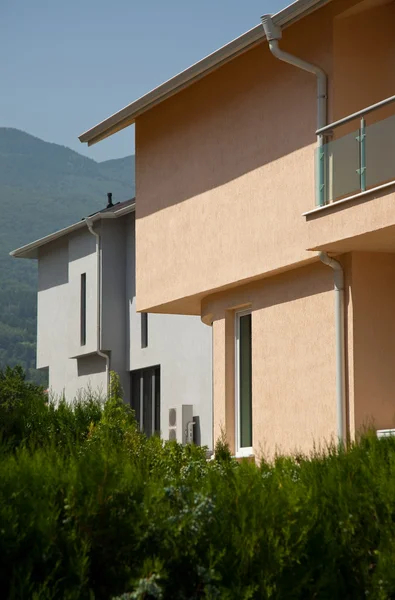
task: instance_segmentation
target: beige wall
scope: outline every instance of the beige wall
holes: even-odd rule
[[[365,11],[346,13],[334,19],[333,50],[333,118],[338,119],[393,95],[395,91],[395,38],[393,31],[395,20],[395,3],[386,3],[377,1],[371,4],[379,5]],[[395,198],[395,185],[382,191],[371,193],[362,198],[343,205],[334,205],[323,212],[306,217],[307,248],[324,248],[328,250],[340,252],[389,249],[390,243],[383,229],[395,225],[395,217],[393,209]],[[368,126],[395,113],[394,104],[366,116]],[[336,138],[359,129],[359,122],[355,121],[336,130]],[[344,170],[344,165],[338,163],[337,168],[341,170],[345,177],[349,177],[348,172],[354,168]],[[377,153],[377,159],[382,161],[386,154],[391,156],[393,147],[386,153]],[[344,162],[347,163],[349,147],[344,148]],[[366,6],[368,2],[360,2],[360,8]],[[368,162],[368,182],[371,163]],[[368,130],[367,144],[370,139]],[[372,153],[368,157],[372,162]],[[367,234],[374,232],[374,236]]]
[[[213,319],[214,425],[214,437],[218,438],[221,429],[225,429],[233,452],[234,450],[234,311],[250,306],[252,311],[253,440],[254,452],[258,455],[272,456],[275,449],[285,452],[297,450],[310,451],[315,443],[331,440],[336,431],[334,315],[333,276],[331,269],[319,264],[292,271],[265,281],[241,287],[226,294],[219,294],[207,299],[203,307],[204,319]]]
[[[137,265],[137,309],[141,310],[195,295],[197,299],[192,310],[200,312],[200,293],[209,291],[311,258],[303,242],[305,226],[301,213],[314,205],[314,160],[316,113],[316,82],[314,76],[275,60],[266,44],[261,44],[138,118],[136,123]],[[331,73],[331,23],[324,24],[318,15],[312,15],[284,34],[284,47],[322,65]]]
[[[313,76],[274,59],[266,44],[260,44],[136,119],[137,252],[136,261],[137,310],[197,314],[213,326],[214,437],[224,428],[234,450],[234,311],[251,305],[253,334],[253,432],[255,453],[312,449],[312,444],[329,440],[336,431],[335,364],[333,274],[311,250],[321,249],[341,253],[346,275],[347,418],[351,436],[372,416],[380,427],[392,426],[392,338],[393,258],[389,255],[370,254],[378,250],[395,253],[395,186],[342,205],[335,205],[318,214],[301,216],[315,206],[314,157],[316,142],[316,82]],[[323,67],[329,76],[329,121],[337,119],[394,93],[395,38],[392,34],[395,6],[382,0],[336,0],[284,31],[282,48]],[[374,21],[381,38],[375,45],[370,31]],[[363,263],[362,249],[368,259],[366,272]],[[385,367],[379,360],[386,354]]]
[[[203,321],[213,323],[214,421],[214,440],[224,429],[233,452],[235,448],[234,439],[235,390],[234,385],[234,311],[251,307],[252,312],[253,441],[255,455],[272,456],[276,448],[286,453],[298,450],[309,452],[313,447],[334,439],[336,434],[335,351],[333,273],[328,267],[316,264],[206,298],[202,304]],[[346,304],[346,365],[347,427],[352,439],[367,426],[383,429],[395,427],[395,253],[357,252],[340,257],[345,274]]]
[[[385,4],[381,1],[379,6],[347,16],[340,15],[334,19],[333,38],[333,73],[333,115],[334,121],[395,94],[395,41],[394,37],[395,9],[395,3]],[[369,123],[395,113],[392,107],[388,107],[367,117]],[[347,128],[351,130],[358,129],[358,121]]]
[[[379,253],[365,253],[361,252],[352,254],[351,284],[353,316],[353,337],[354,407],[355,429],[357,433],[363,427],[369,424],[374,424],[375,428],[380,429],[395,427],[395,259],[395,254]]]
[[[307,223],[302,213],[315,207],[314,165],[316,114],[316,82],[314,76],[274,59],[265,43],[257,46],[141,116],[136,123],[137,249],[137,309],[161,312],[200,313],[200,302],[204,295],[282,271],[313,259],[308,249],[354,236],[369,230],[373,217],[375,229],[395,223],[384,202],[377,214],[374,204],[368,202],[356,219],[323,217],[321,222]],[[395,44],[391,26],[394,20],[395,4],[366,9],[379,1],[336,0],[283,31],[282,48],[324,67],[329,77],[329,120],[343,116],[393,93]],[[374,20],[380,33],[378,43],[369,43],[370,25]]]

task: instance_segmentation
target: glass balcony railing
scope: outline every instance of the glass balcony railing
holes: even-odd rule
[[[395,180],[395,115],[389,117],[369,125],[366,119],[367,115],[395,101],[394,96],[323,128],[317,132],[321,140],[335,135],[337,127],[356,121],[359,127],[346,135],[334,139],[321,144],[316,151],[316,159],[317,205],[321,206],[370,189],[386,183]]]

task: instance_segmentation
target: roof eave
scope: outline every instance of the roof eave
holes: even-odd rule
[[[38,258],[38,252],[41,247],[47,244],[55,241],[85,226],[85,222],[81,221],[65,228],[57,231],[44,237],[23,246],[14,250],[9,253],[11,257],[18,258],[34,259]]]
[[[12,258],[37,259],[39,256],[39,249],[46,245],[74,232],[86,226],[86,217],[80,221],[37,240],[14,250],[9,253]],[[123,207],[116,211],[105,213],[99,212],[89,217],[90,221],[94,222],[106,219],[111,219],[121,217],[127,214],[135,211],[135,204],[130,204],[129,206]]]
[[[79,139],[82,143],[86,143],[90,146],[134,123],[136,118],[143,113],[189,86],[238,55],[261,42],[265,35],[262,26],[257,26],[241,36],[188,68],[106,119],[91,129],[82,134]]]
[[[80,141],[90,146],[133,124],[140,115],[194,83],[216,69],[265,40],[265,34],[262,26],[258,25],[203,59],[130,104],[79,136]],[[280,27],[286,27],[331,1],[332,0],[298,0],[273,16],[273,22]]]

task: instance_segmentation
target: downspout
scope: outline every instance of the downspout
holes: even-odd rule
[[[274,24],[271,15],[263,15],[261,20],[269,46],[271,53],[280,60],[315,75],[317,79],[317,130],[327,125],[327,76],[324,70],[320,67],[314,64],[308,62],[280,49],[279,45],[279,41],[282,37],[282,32],[280,27]],[[318,155],[317,163],[318,171],[317,197],[316,202],[319,206],[325,205],[325,185],[324,176],[325,172],[324,137],[322,134],[317,137]]]
[[[335,314],[336,360],[336,401],[337,423],[337,433],[339,441],[344,443],[346,439],[346,396],[345,373],[345,331],[344,272],[340,263],[332,258],[325,252],[320,252],[319,257],[322,262],[334,270]],[[315,75],[317,79],[317,130],[327,125],[327,99],[328,95],[327,84],[327,76],[324,70],[316,65],[308,62],[280,49],[279,41],[282,37],[281,28],[275,25],[270,15],[264,15],[261,20],[271,53],[280,60]],[[324,173],[325,167],[324,136],[319,134],[317,141],[318,149],[318,186],[317,203],[320,207],[325,204],[325,188]]]
[[[93,226],[93,222],[90,217],[86,217],[85,221],[90,232],[96,239],[96,257],[97,279],[97,347],[96,351],[97,355],[104,358],[106,362],[106,364],[107,397],[110,393],[110,359],[109,355],[101,350],[102,313],[102,260],[101,237],[99,233],[94,230]]]
[[[320,251],[319,256],[322,263],[333,269],[334,274],[335,312],[335,332],[336,354],[336,402],[337,424],[337,435],[340,443],[346,443],[346,379],[345,356],[345,300],[344,273],[342,265],[336,260],[328,256],[326,252]]]

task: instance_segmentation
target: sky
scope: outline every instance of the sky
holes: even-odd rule
[[[134,153],[134,128],[130,127],[89,148],[77,140],[80,134],[160,84],[259,23],[261,14],[278,12],[292,0],[166,0],[0,0],[0,127],[15,127],[48,141],[67,146],[98,161],[122,157]]]

